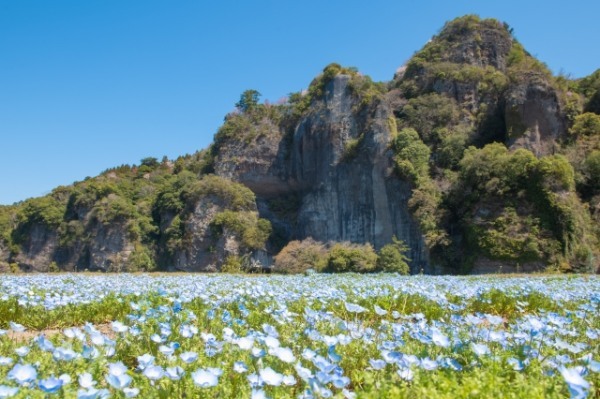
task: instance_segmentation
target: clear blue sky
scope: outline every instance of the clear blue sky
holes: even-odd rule
[[[449,20],[470,12],[507,21],[526,48],[557,72],[561,70],[579,78],[600,68],[599,24],[600,4],[599,0],[573,1],[487,0],[390,1],[314,0],[293,1],[239,0],[202,1],[108,0],[0,0],[0,205],[47,193],[54,187],[92,176],[111,166],[135,163],[147,156],[173,158],[205,147],[244,89],[255,88],[271,101],[304,88],[330,61],[356,67],[376,80],[385,80]]]

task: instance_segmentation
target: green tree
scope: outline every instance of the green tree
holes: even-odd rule
[[[588,112],[580,115],[576,117],[573,126],[570,130],[570,133],[575,136],[589,136],[600,135],[600,115]]]
[[[409,249],[405,242],[393,237],[392,241],[393,242],[382,247],[379,252],[376,264],[378,271],[387,272],[396,272],[404,275],[408,275],[410,271],[408,263],[410,260],[406,255]]]
[[[370,272],[374,271],[376,267],[377,255],[370,244],[361,245],[345,242],[334,244],[330,251],[325,272]]]
[[[240,99],[235,105],[240,111],[244,113],[249,112],[255,109],[258,104],[259,99],[261,95],[257,90],[250,89],[245,91],[241,94]]]

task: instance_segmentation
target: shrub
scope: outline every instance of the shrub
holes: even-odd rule
[[[275,257],[274,271],[278,273],[291,274],[303,273],[307,270],[312,269],[319,271],[324,268],[328,260],[327,258],[328,252],[324,244],[316,241],[310,238],[300,241],[290,241]]]
[[[377,255],[370,244],[353,244],[346,241],[341,243],[335,243],[330,250],[327,261],[327,265],[324,271],[329,272],[358,272],[362,273],[375,271],[376,267]]]
[[[569,131],[573,136],[591,136],[600,135],[600,115],[593,113],[588,112],[577,116],[572,127]]]
[[[228,210],[216,214],[211,224],[212,229],[217,235],[221,235],[226,228],[240,238],[243,246],[249,249],[263,249],[271,232],[271,225],[268,220],[259,218],[257,212],[247,211],[241,211],[237,212]]]
[[[225,260],[221,266],[221,267],[220,271],[224,273],[241,273],[242,271],[242,258],[238,256],[230,255]]]
[[[381,248],[379,252],[376,264],[377,268],[377,271],[388,272],[395,272],[404,275],[409,274],[410,270],[407,262],[411,260],[405,255],[409,248],[404,242],[399,240],[395,237],[393,237],[392,243],[386,245]]]
[[[393,140],[391,144],[394,154],[395,168],[398,175],[416,184],[419,179],[428,176],[429,168],[430,149],[419,137],[418,133],[413,128],[407,128],[401,130]]]

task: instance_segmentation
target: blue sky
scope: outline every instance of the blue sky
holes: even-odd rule
[[[113,166],[135,163],[147,156],[172,158],[207,147],[226,113],[231,111],[241,92],[250,88],[259,90],[265,99],[275,101],[291,92],[303,89],[330,61],[356,67],[376,80],[385,80],[449,20],[470,12],[508,22],[523,45],[556,72],[563,71],[580,78],[600,67],[599,25],[600,1],[495,1],[475,0],[403,1],[303,0],[202,1],[106,0],[0,0],[0,205],[47,193],[55,186],[69,184]]]

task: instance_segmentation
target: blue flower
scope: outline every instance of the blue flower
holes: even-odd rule
[[[185,373],[183,369],[184,368],[182,368],[178,366],[174,366],[176,367],[170,367],[166,368],[165,373],[168,378],[175,381],[180,380]]]
[[[16,364],[10,372],[8,373],[7,378],[16,382],[20,385],[23,385],[31,383],[37,379],[37,373],[36,369],[29,365]]]
[[[586,398],[590,385],[581,375],[579,371],[575,368],[569,368],[569,369],[560,366],[559,370],[568,386],[570,393],[572,399],[581,399]]]
[[[6,386],[4,385],[0,385],[0,399],[9,398],[17,394],[19,390],[19,388]]]
[[[163,378],[164,374],[164,371],[162,367],[153,365],[146,368],[144,370],[143,374],[149,379],[153,381],[159,380],[159,379]]]
[[[186,363],[192,363],[197,360],[198,356],[199,355],[195,352],[185,352],[183,353],[182,353],[178,356]]]
[[[50,378],[38,381],[38,385],[39,387],[43,392],[52,394],[58,392],[63,385],[63,381],[60,379],[52,377],[50,377]]]
[[[195,385],[204,388],[213,387],[218,385],[218,376],[214,374],[211,370],[205,369],[199,369],[194,372],[191,375]]]

